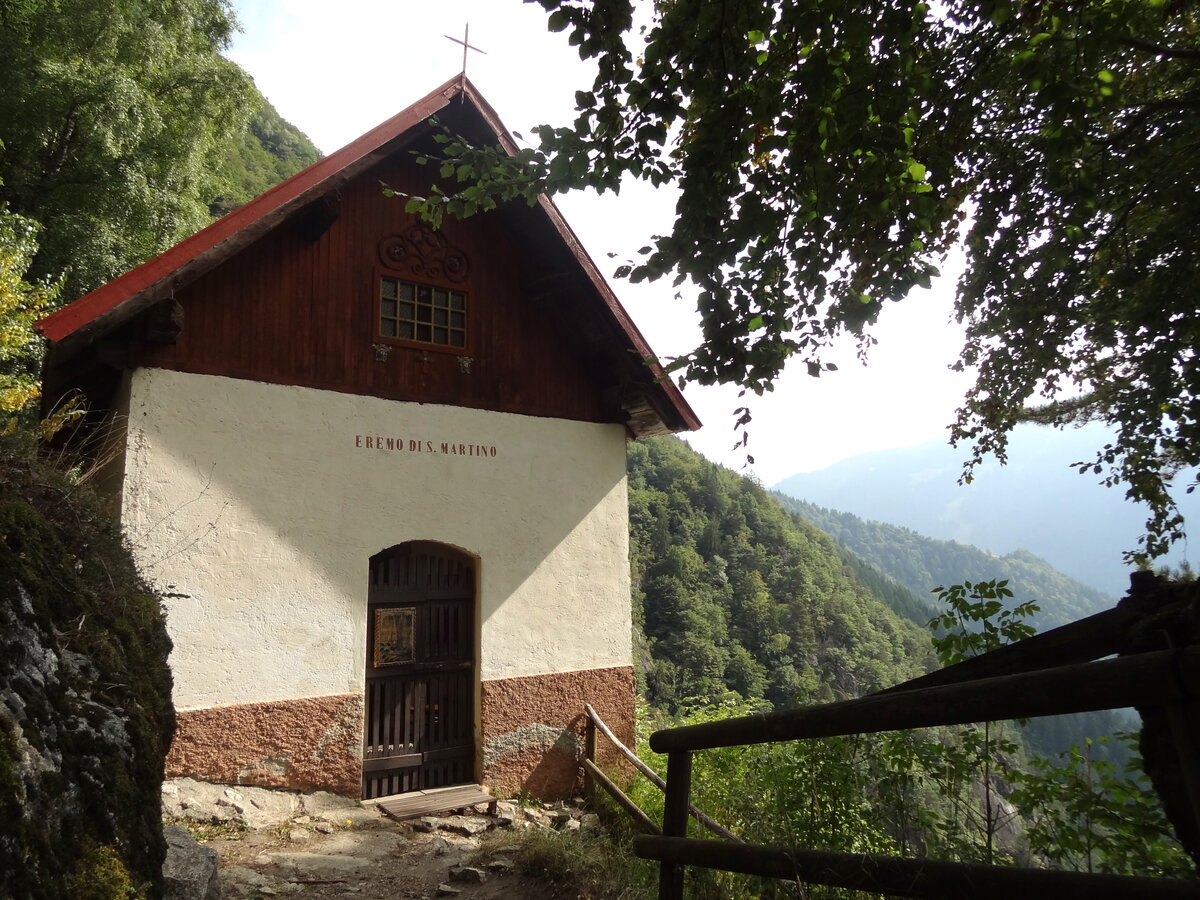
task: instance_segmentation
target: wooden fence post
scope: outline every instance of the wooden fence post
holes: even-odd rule
[[[596,723],[589,706],[586,714],[585,747],[585,759],[596,765]],[[584,769],[584,796],[589,807],[595,807],[595,780],[589,768],[585,764]]]
[[[1200,702],[1193,701],[1186,703],[1171,703],[1164,706],[1180,769],[1187,802],[1190,809],[1190,823],[1194,835],[1200,836]],[[1176,822],[1175,827],[1179,830],[1180,824]]]
[[[675,837],[687,837],[692,761],[692,751],[679,750],[668,753],[667,775],[664,805],[663,835]],[[684,894],[685,868],[681,865],[664,861],[660,867],[659,900],[683,900]]]

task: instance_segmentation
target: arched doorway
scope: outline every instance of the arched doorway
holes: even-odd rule
[[[476,593],[474,559],[446,545],[430,542],[407,542],[383,551],[370,558],[369,575],[363,764],[363,799],[367,799],[470,782],[475,778],[475,699],[477,676],[475,628]]]

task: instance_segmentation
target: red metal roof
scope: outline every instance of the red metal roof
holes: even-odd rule
[[[387,154],[387,148],[459,97],[473,105],[499,143],[514,155],[517,149],[495,111],[465,76],[460,74],[375,128],[160,254],[39,321],[36,326],[47,339],[69,351],[73,345],[85,343],[115,327],[211,269],[281,223],[290,214],[337,187]],[[542,209],[630,343],[630,347],[642,360],[654,358],[652,350],[552,201],[544,195],[538,199]],[[675,385],[655,363],[648,366],[664,396],[688,431],[700,428],[700,422]]]

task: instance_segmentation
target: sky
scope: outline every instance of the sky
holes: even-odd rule
[[[574,91],[589,88],[593,75],[563,34],[548,33],[542,7],[513,0],[339,0],[234,0],[242,27],[227,55],[245,68],[283,117],[302,130],[326,153],[336,150],[462,71],[463,49],[445,35],[461,40],[468,25],[470,44],[484,52],[468,53],[467,74],[512,130],[527,135],[536,124],[566,125],[573,119]],[[753,417],[746,449],[735,449],[734,409],[744,404],[736,388],[686,386],[683,393],[706,426],[686,440],[709,458],[772,485],[792,474],[820,469],[851,455],[943,438],[967,386],[966,376],[948,371],[962,344],[961,330],[952,322],[953,277],[946,277],[884,310],[874,333],[878,340],[864,369],[851,346],[828,357],[840,369],[813,379],[799,366],[785,372],[769,395],[748,398]],[[602,272],[608,274],[672,221],[674,201],[671,191],[633,183],[616,196],[579,193],[555,197],[555,201]],[[610,277],[613,288],[656,353],[663,359],[690,351],[700,339],[694,306],[668,282],[635,285]]]

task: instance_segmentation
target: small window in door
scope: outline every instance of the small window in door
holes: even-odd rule
[[[385,608],[375,610],[373,658],[374,668],[411,663],[415,660],[414,619],[414,608]]]

